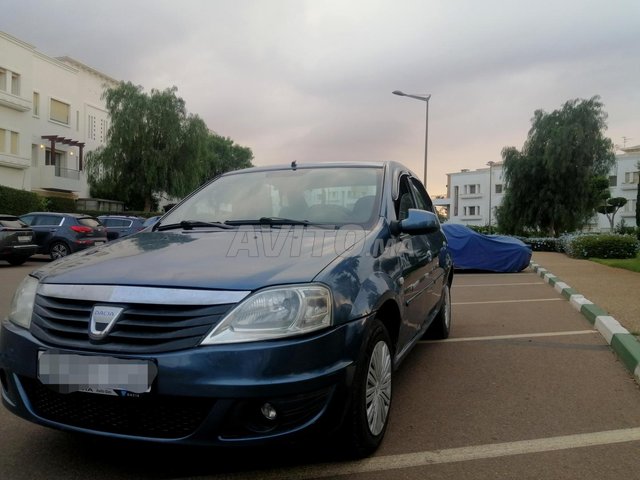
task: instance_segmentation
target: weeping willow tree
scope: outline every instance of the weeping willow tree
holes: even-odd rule
[[[252,154],[250,149],[237,146],[231,141],[210,132],[202,119],[187,113],[184,100],[176,95],[177,87],[145,93],[140,86],[122,82],[115,87],[106,90],[103,96],[110,119],[106,145],[88,154],[87,171],[92,196],[123,201],[131,208],[142,208],[149,212],[154,202],[154,195],[160,193],[181,198],[210,178],[211,174],[251,166]],[[227,149],[221,150],[218,145],[225,145]]]
[[[547,235],[556,236],[563,232],[581,229],[594,214],[595,209],[601,203],[601,193],[594,183],[596,177],[606,176],[615,159],[613,142],[604,136],[607,116],[598,96],[586,100],[577,99],[566,102],[561,109],[548,113],[538,109],[534,114],[530,131],[522,149],[518,151],[515,147],[507,147],[502,150],[504,176],[507,187],[502,205],[497,212],[499,228],[506,233],[521,233],[527,231],[537,231]]]

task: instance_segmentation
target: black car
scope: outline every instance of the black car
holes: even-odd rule
[[[106,243],[107,239],[106,229],[96,218],[82,214],[39,212],[35,212],[20,216],[20,219],[32,228],[35,234],[35,240],[39,247],[38,253],[47,254],[54,260],[89,247],[100,245]]]
[[[34,242],[34,231],[17,217],[12,215],[0,214],[0,260],[4,260],[13,265],[21,265],[38,250],[38,246]]]
[[[391,406],[394,371],[424,335],[442,339],[450,335],[452,260],[431,201],[419,179],[399,163],[371,163],[298,165],[248,169],[223,174],[178,204],[155,225],[135,235],[51,263],[29,275],[18,288],[0,334],[0,374],[4,406],[17,415],[49,427],[104,436],[176,444],[237,446],[296,441],[303,437],[334,439],[353,455],[367,455],[377,448],[386,432]]]
[[[136,233],[144,228],[145,228],[144,219],[135,216],[115,215],[100,215],[98,218],[105,227],[107,231],[107,237],[109,241]]]

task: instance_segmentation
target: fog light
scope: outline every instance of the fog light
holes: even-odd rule
[[[262,405],[260,410],[262,414],[267,420],[272,421],[276,420],[277,416],[277,412],[274,406],[269,403],[266,403]]]

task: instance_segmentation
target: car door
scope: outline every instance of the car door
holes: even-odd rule
[[[405,335],[401,338],[401,342],[408,342],[417,334],[424,323],[430,310],[429,285],[429,270],[432,260],[427,235],[418,235],[400,234],[398,250],[403,270],[403,282],[402,295],[404,307],[404,314],[403,323],[407,327]],[[403,220],[407,216],[409,208],[418,208],[410,183],[409,174],[399,176],[398,197],[395,203],[396,213],[398,220]]]
[[[425,273],[427,281],[425,307],[429,313],[439,305],[444,279],[444,270],[440,264],[440,253],[443,247],[444,237],[441,231],[438,231],[422,236],[426,242],[420,244],[423,248],[427,248],[427,252],[418,254],[418,257],[428,265]],[[421,182],[414,177],[410,178],[410,184],[416,203],[418,209],[429,211],[435,214],[433,204],[424,187]]]
[[[41,248],[41,252],[48,252],[48,248],[53,239],[57,236],[58,232],[63,221],[63,217],[60,215],[35,215],[31,226],[35,232],[36,242]]]

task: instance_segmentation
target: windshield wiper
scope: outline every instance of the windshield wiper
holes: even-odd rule
[[[210,222],[191,220],[183,220],[182,222],[158,226],[155,230],[161,231],[181,228],[185,230],[191,230],[197,227],[212,227],[224,229],[233,229],[234,227],[226,223],[216,222]]]
[[[271,226],[294,225],[310,226],[311,225],[323,228],[334,228],[334,224],[325,224],[312,222],[308,220],[301,220],[278,217],[262,217],[258,219],[244,220],[229,220],[224,223],[228,225],[266,225]]]

